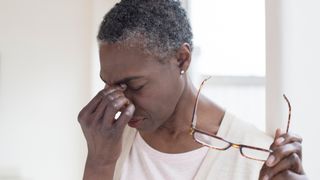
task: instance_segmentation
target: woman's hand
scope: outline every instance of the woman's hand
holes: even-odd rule
[[[301,144],[302,140],[301,138],[295,135],[289,134],[282,134],[280,130],[281,129],[277,129],[274,142],[269,148],[273,151],[270,155],[268,159],[263,166],[260,172],[259,180],[299,180],[303,180],[307,179],[302,166],[302,148]]]
[[[88,169],[98,171],[98,170],[105,171],[104,167],[113,167],[110,169],[114,169],[115,164],[121,153],[122,141],[122,136],[124,128],[127,123],[133,116],[135,108],[133,104],[127,99],[123,93],[126,87],[123,88],[119,86],[104,89],[97,94],[80,112],[78,116],[78,120],[81,126],[87,142],[88,149],[88,153],[86,165],[85,176]],[[115,121],[115,115],[118,111],[122,111],[120,117]],[[91,180],[95,178],[87,178]],[[89,173],[91,174],[97,174],[96,173]]]

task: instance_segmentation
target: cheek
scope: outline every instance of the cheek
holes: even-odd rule
[[[149,123],[158,124],[165,121],[166,120],[171,116],[174,111],[181,93],[180,94],[178,89],[172,90],[174,89],[168,89],[166,90],[158,88],[154,88],[154,89],[147,90],[140,94],[135,96],[133,100],[137,108],[137,112],[135,112],[139,115],[145,115],[148,117]]]

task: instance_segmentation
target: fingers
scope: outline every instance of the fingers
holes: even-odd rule
[[[287,134],[283,134],[276,139],[275,144],[276,145],[286,144],[292,142],[297,142],[302,143],[303,139],[299,136],[295,134],[289,133],[285,133]]]
[[[281,129],[279,128],[277,128],[275,134],[275,138],[278,138],[281,134]]]
[[[98,164],[103,163],[104,165],[116,162],[121,153],[122,140],[122,136],[124,127],[124,123],[118,123],[120,124],[114,122],[116,113],[119,111],[125,112],[121,116],[120,120],[116,121],[122,122],[122,120],[125,122],[129,121],[133,115],[134,109],[134,105],[126,106],[130,101],[125,97],[124,90],[127,88],[114,87],[108,87],[97,94],[79,114],[79,121],[85,137],[87,142],[88,150],[88,156],[92,160],[96,161]]]
[[[288,133],[282,133],[280,129],[277,129],[275,135],[274,141],[270,147],[270,149],[274,149],[281,145],[286,144],[293,142],[300,142],[300,143],[302,142],[302,138],[299,136],[294,134]]]
[[[303,175],[297,174],[291,171],[287,170],[285,171],[281,171],[283,172],[279,173],[275,176],[274,176],[273,180],[287,180],[291,179],[298,180],[308,180],[308,178],[304,173]]]
[[[291,153],[287,158],[283,159],[275,166],[271,168],[267,168],[263,169],[262,176],[263,176],[263,180],[270,179],[282,172],[288,170],[290,170],[294,172],[301,172],[298,174],[302,174],[302,168],[301,161],[299,157],[296,153]]]
[[[100,120],[103,116],[106,108],[108,104],[109,103],[114,100],[122,96],[124,96],[122,92],[116,91],[114,91],[104,97],[100,104],[97,108],[94,113],[94,120],[96,121]]]
[[[101,92],[99,92],[84,108],[80,111],[78,116],[78,120],[80,123],[89,116],[98,105],[101,101],[103,97],[102,95],[101,97]]]
[[[299,135],[288,133],[290,134],[285,134],[281,135],[280,140],[279,139],[274,143],[278,146],[280,146],[284,144],[295,143],[299,146],[300,146],[300,150],[297,154],[299,155],[300,159],[302,159],[302,148],[301,144],[303,140]]]
[[[108,101],[112,100],[118,97],[124,89],[120,87],[116,86],[112,87],[109,87],[111,88],[101,90],[80,112],[78,116],[78,120],[80,123],[80,124],[84,122],[85,121],[95,121],[101,117],[101,113],[104,112],[105,107],[108,103]],[[87,122],[85,123],[89,123],[91,122]]]
[[[275,138],[274,142],[269,149],[273,150],[260,172],[260,178],[263,178],[263,180],[272,178],[280,173],[287,171],[298,174],[299,175],[304,174],[302,166],[301,153],[302,155],[302,148],[301,141],[302,143],[302,138],[296,135],[285,133],[287,134],[281,134],[281,131],[277,130],[275,134]]]
[[[122,96],[114,100],[109,102],[104,112],[103,118],[102,119],[102,123],[104,128],[108,128],[112,126],[115,120],[114,118],[116,113],[126,105],[129,104],[129,100],[126,97]],[[120,120],[119,117],[118,120]]]
[[[117,126],[122,129],[124,128],[126,124],[130,121],[134,114],[135,108],[136,107],[132,104],[129,104],[121,114],[116,123],[116,127]]]
[[[281,160],[281,159],[286,157],[287,156],[292,153],[297,153],[301,160],[302,158],[302,147],[301,145],[302,139],[300,136],[291,134],[283,134],[279,136],[277,137],[279,138],[275,138],[274,142],[271,146],[270,149],[274,151],[268,159],[266,163],[269,167],[271,167]]]
[[[292,142],[294,143],[285,144],[278,147],[274,148],[272,153],[270,155],[266,162],[266,164],[268,167],[272,167],[274,166],[283,159],[290,155],[290,154],[294,153],[301,154],[301,150],[302,148],[300,143],[298,142]]]

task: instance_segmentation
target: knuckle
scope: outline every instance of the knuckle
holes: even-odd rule
[[[289,170],[286,170],[281,173],[281,174],[283,178],[288,178],[290,174]]]
[[[124,113],[124,117],[128,118],[131,117],[131,112],[129,111],[125,111]]]
[[[272,143],[270,147],[271,150],[275,150],[277,146],[275,143]]]
[[[280,155],[284,155],[288,154],[288,153],[290,149],[290,145],[287,144],[279,148],[279,153]]]
[[[108,94],[106,97],[106,99],[110,100],[111,101],[115,100],[114,99],[113,95],[112,94]]]
[[[77,119],[78,123],[82,124],[80,123],[82,123],[82,119],[78,117]]]
[[[121,99],[117,99],[108,103],[108,108],[114,112],[119,110],[121,106],[122,100]]]
[[[286,140],[290,138],[291,136],[290,132],[286,133],[279,136],[282,137]]]
[[[100,130],[99,128],[100,133],[104,134],[107,133],[111,132],[112,131],[112,127],[109,125],[103,125],[105,126],[101,126]]]
[[[273,155],[276,157],[280,157],[285,153],[285,149],[282,147],[278,147],[278,148],[274,150]]]
[[[118,132],[117,128],[115,128],[111,126],[106,126],[100,129],[100,133],[103,134],[108,137],[112,139],[114,139],[114,138],[119,136],[119,132]]]
[[[275,175],[272,179],[273,180],[287,180],[289,176],[289,172],[285,172],[288,170],[284,170],[286,171],[283,171]]]
[[[117,99],[121,97],[122,97],[122,93],[118,91],[114,91],[116,92],[113,92],[107,95],[106,98],[107,99],[110,101],[116,100]]]
[[[296,134],[290,133],[289,132],[288,136],[290,140],[300,142],[301,143],[303,139],[302,138],[302,137]]]
[[[94,121],[98,121],[103,118],[103,114],[101,113],[96,113],[92,115],[91,114],[90,119]]]
[[[122,95],[124,93],[119,90],[116,90],[113,94],[117,97]]]
[[[84,118],[84,114],[83,110],[81,110],[78,115],[77,118],[78,122],[81,123],[82,122]]]
[[[301,161],[300,160],[299,156],[295,153],[292,153],[290,156],[291,162],[294,163]]]
[[[298,142],[302,143],[303,142],[303,138],[299,136],[297,136]]]
[[[126,98],[121,96],[122,97],[117,97],[115,100],[110,103],[110,105],[111,105],[113,109],[117,111],[121,109],[121,108],[125,103],[127,101]]]
[[[302,147],[301,143],[297,142],[295,142],[294,145],[299,153],[300,152],[302,151]]]
[[[288,170],[284,170],[286,171],[283,171],[276,175],[274,179],[279,180],[277,179],[283,180],[284,179],[288,179],[286,178],[290,175],[289,174]]]
[[[104,95],[110,94],[111,93],[115,93],[113,92],[117,91],[121,89],[117,86],[113,86],[111,87],[110,87],[106,89],[105,89],[102,91]]]
[[[82,116],[81,112],[80,112],[77,117],[78,122],[81,122],[82,118]]]
[[[111,107],[115,110],[117,110],[119,106],[117,101],[113,101],[111,104]]]

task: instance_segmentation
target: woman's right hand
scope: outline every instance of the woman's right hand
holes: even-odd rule
[[[78,120],[82,128],[85,137],[87,142],[88,150],[88,154],[87,159],[86,166],[95,167],[99,168],[110,165],[114,165],[119,157],[121,152],[122,142],[122,136],[124,128],[127,123],[132,117],[134,113],[135,109],[134,105],[125,97],[124,93],[125,87],[113,86],[106,89],[101,90],[80,112],[78,116]],[[118,111],[122,111],[120,117],[115,121],[115,115]]]

